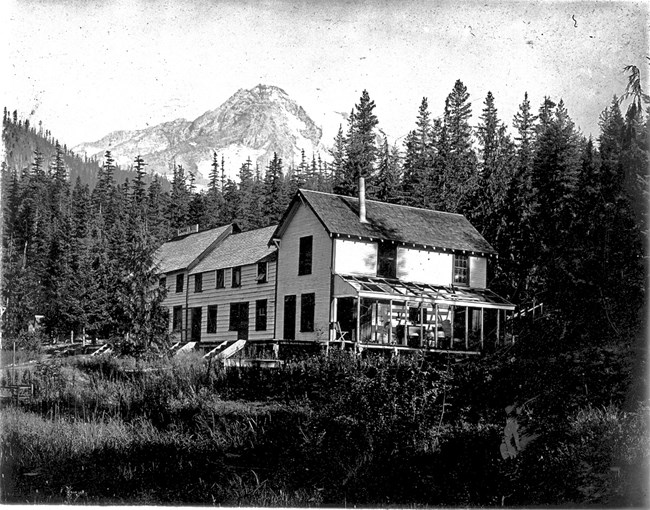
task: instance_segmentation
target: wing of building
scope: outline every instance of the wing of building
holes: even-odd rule
[[[170,329],[179,333],[182,340],[207,343],[250,340],[297,341],[344,345],[351,344],[361,349],[417,349],[477,352],[508,342],[512,337],[508,330],[514,305],[486,288],[488,265],[498,254],[463,215],[398,205],[307,190],[298,190],[278,225],[241,233],[234,224],[188,235],[169,241],[159,251],[160,268],[169,292],[165,305],[170,308]]]

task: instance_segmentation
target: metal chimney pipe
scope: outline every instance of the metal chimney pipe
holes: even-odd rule
[[[366,216],[366,209],[365,186],[365,177],[360,176],[358,181],[359,201],[359,218],[361,223],[368,223]]]

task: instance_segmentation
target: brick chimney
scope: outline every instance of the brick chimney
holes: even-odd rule
[[[368,223],[366,216],[366,208],[365,185],[365,178],[360,176],[358,181],[359,203],[359,219],[361,223]]]

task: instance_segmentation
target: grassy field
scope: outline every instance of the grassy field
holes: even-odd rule
[[[626,356],[614,351],[606,364],[618,374],[609,381],[597,363],[585,364],[582,357],[560,357],[541,365],[538,356],[520,349],[470,362],[448,358],[428,360],[421,357],[359,358],[344,352],[295,360],[276,370],[224,369],[193,355],[147,360],[105,356],[42,359],[28,368],[36,388],[33,401],[3,408],[0,447],[2,503],[177,504],[268,506],[417,506],[642,505],[648,497],[641,489],[648,459],[648,408],[641,403],[624,411]],[[506,419],[504,406],[518,400],[518,438],[534,438],[515,458],[503,459],[500,453]],[[607,382],[607,391],[596,389]],[[592,352],[583,355],[596,360]]]

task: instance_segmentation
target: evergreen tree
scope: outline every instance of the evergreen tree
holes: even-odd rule
[[[364,90],[349,119],[349,133],[346,146],[346,159],[344,187],[340,192],[344,194],[356,195],[358,191],[358,180],[361,176],[367,179],[373,177],[377,151],[375,136],[375,129],[378,123],[378,119],[374,113],[375,102],[371,100],[367,90]]]
[[[283,175],[282,160],[274,151],[274,155],[267,168],[264,181],[264,198],[262,204],[262,215],[265,219],[266,225],[278,223],[282,216],[288,204],[289,197],[287,195]]]
[[[388,142],[386,135],[384,135],[384,140],[379,153],[379,158],[377,175],[372,197],[380,201],[387,202],[397,202],[400,198],[400,192],[399,194],[400,182],[399,153],[396,147],[390,148]]]
[[[472,146],[472,131],[469,121],[471,114],[471,104],[468,100],[469,96],[466,88],[461,81],[457,80],[446,100],[442,127],[437,150],[441,157],[442,171],[434,199],[437,208],[451,212],[465,213],[471,208],[471,199],[474,195],[477,184],[477,159]]]

